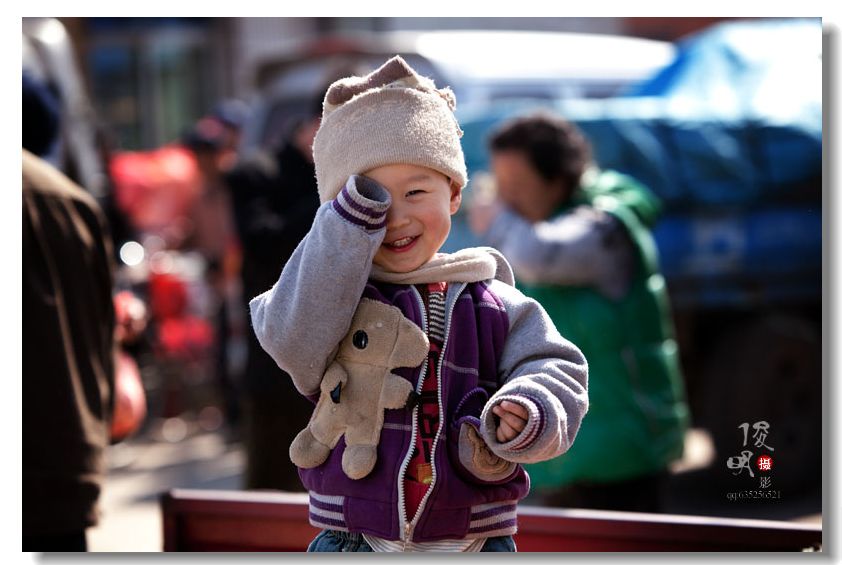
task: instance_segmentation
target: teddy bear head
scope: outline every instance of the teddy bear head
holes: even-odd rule
[[[352,320],[351,327],[340,344],[337,359],[389,369],[400,367],[416,367],[423,362],[429,352],[429,342],[423,331],[414,323],[405,317],[397,307],[363,297]]]

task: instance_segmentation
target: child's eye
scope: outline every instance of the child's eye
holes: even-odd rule
[[[426,191],[422,189],[415,189],[408,191],[406,195],[409,196],[413,196],[425,193]]]

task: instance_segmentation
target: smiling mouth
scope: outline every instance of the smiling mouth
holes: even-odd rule
[[[390,243],[384,243],[384,246],[391,251],[398,252],[405,251],[412,247],[414,243],[418,240],[418,236],[409,236],[394,241]]]

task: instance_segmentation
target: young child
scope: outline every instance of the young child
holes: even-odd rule
[[[468,249],[452,254],[438,253],[450,230],[450,217],[458,210],[467,178],[453,93],[418,75],[401,57],[395,57],[369,75],[337,80],[326,93],[322,122],[313,146],[321,206],[311,229],[292,256],[274,287],[250,302],[252,323],[260,344],[293,379],[300,393],[317,400],[322,380],[349,328],[362,298],[393,306],[425,332],[430,346],[426,362],[393,372],[409,382],[415,392],[403,408],[386,409],[373,469],[356,480],[343,473],[344,439],[340,439],[322,464],[299,472],[310,495],[310,523],[325,530],[310,544],[309,551],[516,551],[511,535],[517,531],[516,505],[529,492],[529,478],[519,464],[554,458],[570,448],[587,408],[587,363],[578,348],[560,336],[542,307],[515,289],[511,269],[503,256],[491,248]]]

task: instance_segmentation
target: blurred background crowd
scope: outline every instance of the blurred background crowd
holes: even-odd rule
[[[302,490],[284,448],[307,421],[307,402],[286,409],[297,395],[253,337],[247,316],[247,300],[269,288],[311,222],[318,204],[310,147],[319,123],[323,93],[333,79],[370,71],[399,53],[417,70],[454,90],[470,182],[444,251],[483,243],[470,212],[502,190],[489,145],[495,131],[517,117],[540,115],[564,118],[587,142],[593,165],[631,177],[655,197],[649,229],[666,289],[679,369],[674,376],[683,411],[675,429],[680,445],[654,473],[661,503],[631,510],[820,521],[822,447],[822,24],[820,19],[714,18],[383,18],[22,18],[25,149],[29,132],[46,126],[27,111],[27,99],[44,100],[57,124],[54,138],[35,153],[85,190],[101,209],[112,245],[115,345],[115,413],[106,443],[98,522],[87,530],[89,551],[155,551],[161,548],[157,496],[171,487]],[[747,449],[755,455],[765,447],[775,464],[765,488],[739,461]],[[780,490],[779,500],[730,501],[728,492],[763,488]],[[624,509],[622,491],[610,492],[581,506]],[[560,485],[564,471],[535,468],[536,487]],[[532,504],[577,505],[537,495]],[[604,434],[625,423],[607,416]],[[652,390],[633,401],[653,402]]]

